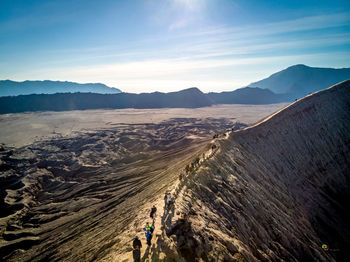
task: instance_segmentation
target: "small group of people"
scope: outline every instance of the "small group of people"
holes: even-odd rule
[[[144,228],[147,245],[150,246],[151,244],[151,240],[153,236],[154,228],[155,230],[155,224],[154,226],[156,215],[157,209],[155,205],[152,206],[150,213],[150,218],[152,219],[152,223],[151,225],[148,221],[146,224],[145,228]],[[133,238],[133,254],[134,262],[139,262],[140,260],[141,253],[140,250],[142,246],[141,240],[140,240],[138,236],[135,236],[134,240]]]
[[[155,224],[155,220],[157,209],[154,205],[152,206],[150,213],[150,217],[152,220],[152,224],[148,223],[147,221],[145,228],[144,228],[146,240],[147,240],[147,245],[150,246],[153,235],[153,234],[155,227],[154,222]],[[179,177],[180,181],[185,178],[186,175],[194,170],[195,167],[199,166],[200,162],[200,158],[198,157],[190,164],[186,165],[185,169],[181,170]],[[134,261],[140,261],[140,250],[142,246],[142,244],[138,236],[135,236],[134,241],[133,239],[134,257]],[[164,197],[165,207],[168,211],[173,206],[175,202],[173,198],[172,197],[170,192],[166,191]],[[217,144],[212,144],[211,148],[212,150],[213,151],[217,148]],[[219,138],[219,134],[214,134],[213,139]],[[203,153],[203,160],[205,160],[205,153]],[[224,133],[223,136],[226,136],[226,133]],[[214,152],[212,152],[209,156],[213,154]]]
[[[213,139],[215,139],[219,138],[219,134],[214,134],[213,137]],[[226,137],[227,135],[227,133],[223,133],[222,136],[222,137]],[[233,132],[233,127],[232,130]]]
[[[145,229],[144,227],[146,239],[149,246],[151,245],[151,238],[152,240],[153,233],[155,226],[154,226],[156,215],[157,209],[154,204],[150,212],[150,218],[152,219],[152,223],[151,225],[148,221],[146,224]]]
[[[185,170],[182,170],[180,175],[183,175],[180,177],[184,177],[187,174],[193,171],[194,169],[195,168],[199,166],[200,162],[200,158],[198,157],[190,164],[186,165]]]

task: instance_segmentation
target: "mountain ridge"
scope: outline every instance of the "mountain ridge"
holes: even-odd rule
[[[122,92],[118,89],[113,87],[109,87],[104,84],[100,83],[79,83],[67,81],[38,80],[27,80],[20,82],[21,81],[4,80],[0,80],[0,97],[5,96],[23,95],[38,94],[47,94],[75,92],[92,92],[105,94],[109,93],[113,94]]]
[[[86,92],[89,91],[97,91],[96,86],[102,92],[109,92],[113,89],[101,84],[84,84],[88,86],[84,92],[74,92],[78,89],[73,89],[74,93],[68,91],[51,94],[39,94],[12,96],[1,96],[0,114],[33,111],[57,111],[78,110],[97,109],[140,108],[181,108],[210,106],[216,104],[269,104],[293,101],[308,94],[313,93],[337,83],[350,78],[350,68],[335,69],[333,68],[316,68],[307,66],[302,64],[298,64],[277,72],[266,78],[260,81],[252,83],[250,86],[237,89],[233,91],[203,93],[200,89],[194,87],[178,91],[166,93],[158,92],[134,94],[132,93],[120,93],[118,89],[112,90],[115,94],[103,94],[96,92]],[[71,82],[39,81],[41,85],[48,83],[62,85],[71,85]],[[0,95],[1,93],[1,84],[5,83],[16,83],[10,80],[0,81]],[[24,81],[23,84],[32,84],[32,81]],[[83,84],[72,83],[74,84],[84,86]]]
[[[129,93],[107,94],[85,93],[62,93],[52,94],[30,95],[23,95],[11,97],[0,97],[0,114],[34,111],[60,111],[77,110],[98,109],[143,108],[166,108],[164,107],[175,108],[179,107],[188,108],[194,108],[214,105],[213,101],[198,89],[194,88],[186,89],[177,92],[165,93],[156,92],[152,93],[135,94]]]

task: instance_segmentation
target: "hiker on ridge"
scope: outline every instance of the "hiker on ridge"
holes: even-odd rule
[[[153,206],[150,213],[150,216],[154,221],[156,214],[157,209],[154,204]]]
[[[200,158],[198,157],[197,156],[196,160],[195,160],[197,165],[199,166],[200,162]]]
[[[145,229],[144,227],[146,239],[147,240],[147,244],[150,246],[151,244],[151,240],[153,235],[154,227],[154,221],[151,226],[147,221],[146,225]]]
[[[134,240],[133,241],[133,248],[136,249],[140,249],[142,246],[142,244],[139,238],[137,237],[139,236],[135,236]]]
[[[167,202],[169,207],[171,204],[174,204],[174,200],[171,198],[171,194],[169,192],[167,195]]]
[[[140,250],[142,246],[141,242],[138,237],[139,236],[135,236],[134,240],[133,241],[133,256],[134,262],[140,262],[141,260],[141,252]]]
[[[166,208],[167,205],[167,197],[168,193],[166,190],[164,197],[164,202]]]

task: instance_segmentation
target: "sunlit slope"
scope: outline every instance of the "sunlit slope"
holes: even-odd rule
[[[220,140],[220,150],[212,159],[208,160],[188,182],[178,203],[178,207],[186,212],[185,219],[177,221],[176,225],[185,225],[186,229],[173,225],[167,229],[168,240],[176,243],[176,253],[188,261],[195,257],[209,261],[216,258],[220,261],[231,261],[235,259],[245,261],[349,261],[350,231],[349,223],[350,179],[350,80],[299,100],[254,126],[238,132],[231,133],[228,139]],[[330,250],[325,251],[321,248],[322,244],[327,244]]]

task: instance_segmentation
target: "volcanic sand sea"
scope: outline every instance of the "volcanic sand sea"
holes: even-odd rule
[[[234,122],[238,121],[249,125],[285,106],[286,102],[268,105],[219,105],[194,109],[180,108],[146,109],[131,109],[68,111],[60,112],[43,112],[8,114],[0,115],[0,142],[10,146],[19,147],[33,143],[35,141],[61,136],[71,136],[76,132],[108,129],[117,124],[129,124],[156,123],[173,118],[227,118]]]

